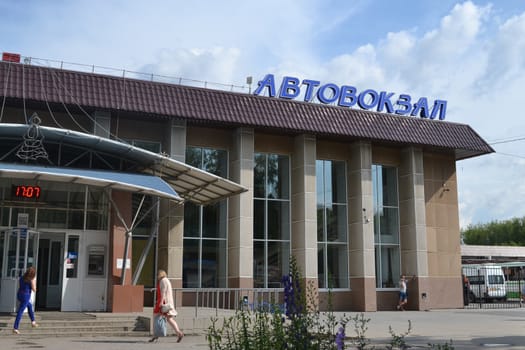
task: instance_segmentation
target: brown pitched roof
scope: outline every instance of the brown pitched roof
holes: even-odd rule
[[[181,118],[193,122],[219,123],[234,126],[247,126],[257,128],[270,128],[292,133],[306,133],[330,137],[339,137],[446,149],[455,151],[457,160],[495,152],[469,125],[412,117],[408,117],[348,108],[293,101],[208,89],[139,80],[14,63],[0,62],[0,97],[41,101],[101,109],[122,110],[152,115]]]

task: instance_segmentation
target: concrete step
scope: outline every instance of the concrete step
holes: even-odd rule
[[[92,329],[84,331],[77,331],[69,329],[59,330],[41,331],[27,330],[20,330],[20,334],[17,335],[12,333],[12,329],[2,329],[0,332],[1,337],[7,336],[35,338],[56,337],[111,337],[115,336],[122,337],[128,336],[139,337],[143,336],[148,338],[150,335],[149,331],[124,331],[94,330]]]
[[[63,317],[60,319],[61,314],[47,314],[43,313],[36,316],[36,320],[39,326],[34,328],[32,327],[27,315],[24,315],[19,327],[20,335],[33,337],[66,336],[124,336],[129,335],[138,336],[142,335],[149,336],[149,327],[148,320],[135,315],[123,316],[119,316],[97,317],[93,316],[87,317],[79,315],[73,315],[66,313],[61,313]],[[13,315],[0,315],[0,334],[17,336],[12,331],[15,318]]]
[[[144,329],[144,323],[135,318],[130,320],[103,320],[81,321],[72,321],[68,322],[64,321],[47,321],[37,320],[38,328],[63,328],[86,327],[117,327],[129,329],[139,328],[140,329]],[[28,329],[33,328],[28,320],[22,320],[20,324],[20,329],[26,328]],[[12,327],[14,323],[14,319],[7,322],[0,321],[0,328]]]

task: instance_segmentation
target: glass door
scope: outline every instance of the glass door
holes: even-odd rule
[[[8,277],[15,278],[20,277],[24,273],[26,269],[32,266],[36,268],[36,259],[38,247],[38,232],[30,231],[24,228],[19,229],[14,229],[8,232],[8,250],[7,255],[8,259],[6,275]]]
[[[80,235],[67,233],[65,239],[66,244],[65,251],[63,256],[64,260],[64,268],[65,272],[63,275],[62,302],[61,311],[81,311],[82,303],[82,289],[81,291],[82,282],[79,273],[80,264],[79,264],[81,256],[80,251]]]
[[[61,305],[62,285],[63,259],[64,233],[55,233],[43,232],[40,234],[39,245],[38,260],[37,283],[38,297],[36,307],[40,310],[60,310]]]
[[[0,280],[0,312],[12,312],[16,311],[16,294],[18,286],[18,278],[22,276],[26,269],[32,266],[36,268],[37,257],[38,253],[38,232],[32,231],[25,228],[14,228],[9,230],[5,230],[2,236],[4,249],[3,254],[5,258],[2,267],[2,272]],[[35,302],[33,294],[33,304]]]

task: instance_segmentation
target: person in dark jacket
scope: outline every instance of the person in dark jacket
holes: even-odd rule
[[[469,305],[470,283],[468,277],[464,274],[462,274],[463,291],[463,295],[464,305],[467,306]]]
[[[19,304],[13,330],[13,334],[19,334],[19,326],[23,313],[27,307],[28,313],[31,320],[32,327],[38,327],[38,324],[36,323],[33,308],[31,301],[31,293],[34,292],[36,293],[36,272],[34,267],[29,267],[24,274],[19,280],[19,288],[17,293],[17,297]]]

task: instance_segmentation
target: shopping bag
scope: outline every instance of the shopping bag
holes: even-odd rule
[[[154,336],[157,337],[163,337],[167,336],[166,317],[162,315],[155,315],[153,324],[154,332]]]

